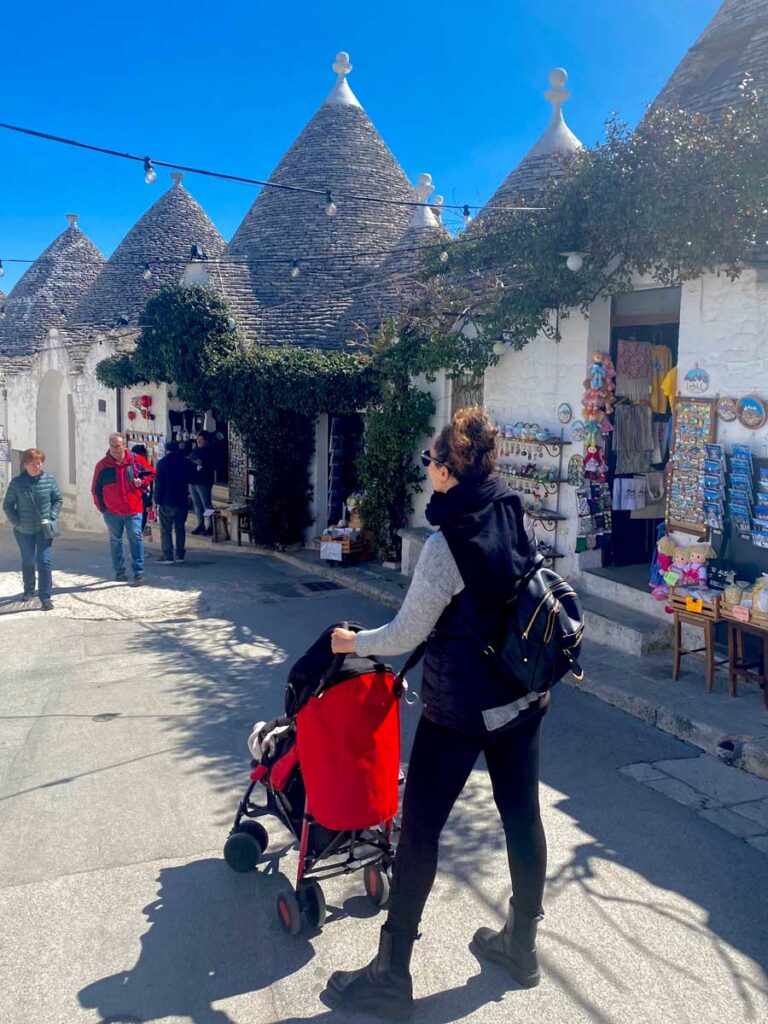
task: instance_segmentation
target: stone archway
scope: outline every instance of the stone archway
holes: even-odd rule
[[[71,489],[76,485],[75,464],[74,412],[71,395],[65,376],[59,370],[49,370],[44,375],[39,386],[36,411],[36,445],[46,453],[45,469],[54,475],[62,489]]]

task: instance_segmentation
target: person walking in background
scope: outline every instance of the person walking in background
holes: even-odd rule
[[[503,929],[480,928],[474,933],[474,947],[480,957],[503,965],[517,984],[531,988],[540,982],[536,942],[546,873],[546,841],[539,810],[539,734],[551,695],[530,694],[512,679],[502,677],[484,650],[501,626],[505,601],[532,564],[533,537],[518,496],[494,475],[497,430],[480,407],[459,410],[421,457],[434,492],[425,512],[430,523],[441,528],[426,541],[401,610],[391,624],[355,633],[338,627],[332,634],[333,653],[387,656],[403,653],[427,641],[421,690],[424,707],[410,757],[387,921],[381,930],[378,953],[366,968],[335,972],[329,980],[325,995],[333,1007],[399,1017],[409,1016],[414,1008],[410,960],[422,913],[436,875],[440,833],[479,756],[483,752],[506,842],[513,894]]]
[[[63,498],[54,476],[44,471],[45,453],[39,449],[31,447],[23,452],[21,458],[21,472],[10,481],[3,502],[3,510],[12,526],[21,555],[23,584],[23,600],[31,600],[34,596],[37,583],[41,606],[44,611],[52,610],[52,542],[58,531],[57,521],[63,505]]]
[[[158,461],[156,469],[155,498],[158,507],[160,520],[162,553],[159,563],[166,565],[183,562],[185,558],[185,525],[189,509],[189,486],[197,472],[194,464],[181,451],[177,442],[169,442],[167,446],[167,454]],[[175,558],[174,553],[173,536],[175,530]]]
[[[196,448],[191,455],[191,460],[197,468],[191,487],[192,495],[197,521],[197,527],[190,532],[197,535],[212,535],[212,524],[206,525],[205,513],[211,511],[212,489],[214,481],[216,453],[214,447],[210,442],[207,432],[201,430],[196,437]]]
[[[141,523],[142,535],[145,535],[147,531],[147,522],[150,510],[153,503],[153,484],[150,482],[142,491],[143,506],[142,521]],[[148,453],[145,444],[136,444],[131,448],[131,452],[135,455],[139,455],[148,461]]]
[[[111,556],[116,580],[123,583],[127,580],[123,541],[123,533],[127,534],[133,573],[132,587],[144,585],[144,548],[141,525],[144,508],[142,490],[154,481],[155,472],[144,457],[128,452],[124,436],[116,432],[109,436],[109,447],[105,456],[95,466],[91,489],[94,503],[102,514],[108,529]]]

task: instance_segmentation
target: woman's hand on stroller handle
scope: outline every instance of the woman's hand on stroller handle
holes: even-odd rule
[[[340,654],[355,653],[355,641],[356,633],[351,630],[338,627],[332,631],[331,640],[331,647],[334,654]]]

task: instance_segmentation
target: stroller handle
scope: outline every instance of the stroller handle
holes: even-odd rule
[[[329,667],[321,677],[319,684],[313,695],[318,697],[325,686],[340,670],[344,662],[346,654],[337,654]],[[357,623],[352,623],[345,621],[334,628],[343,628],[357,632],[361,631],[364,627]]]

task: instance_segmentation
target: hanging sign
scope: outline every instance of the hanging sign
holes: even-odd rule
[[[12,460],[12,449],[10,440],[0,439],[0,462],[10,463]]]

